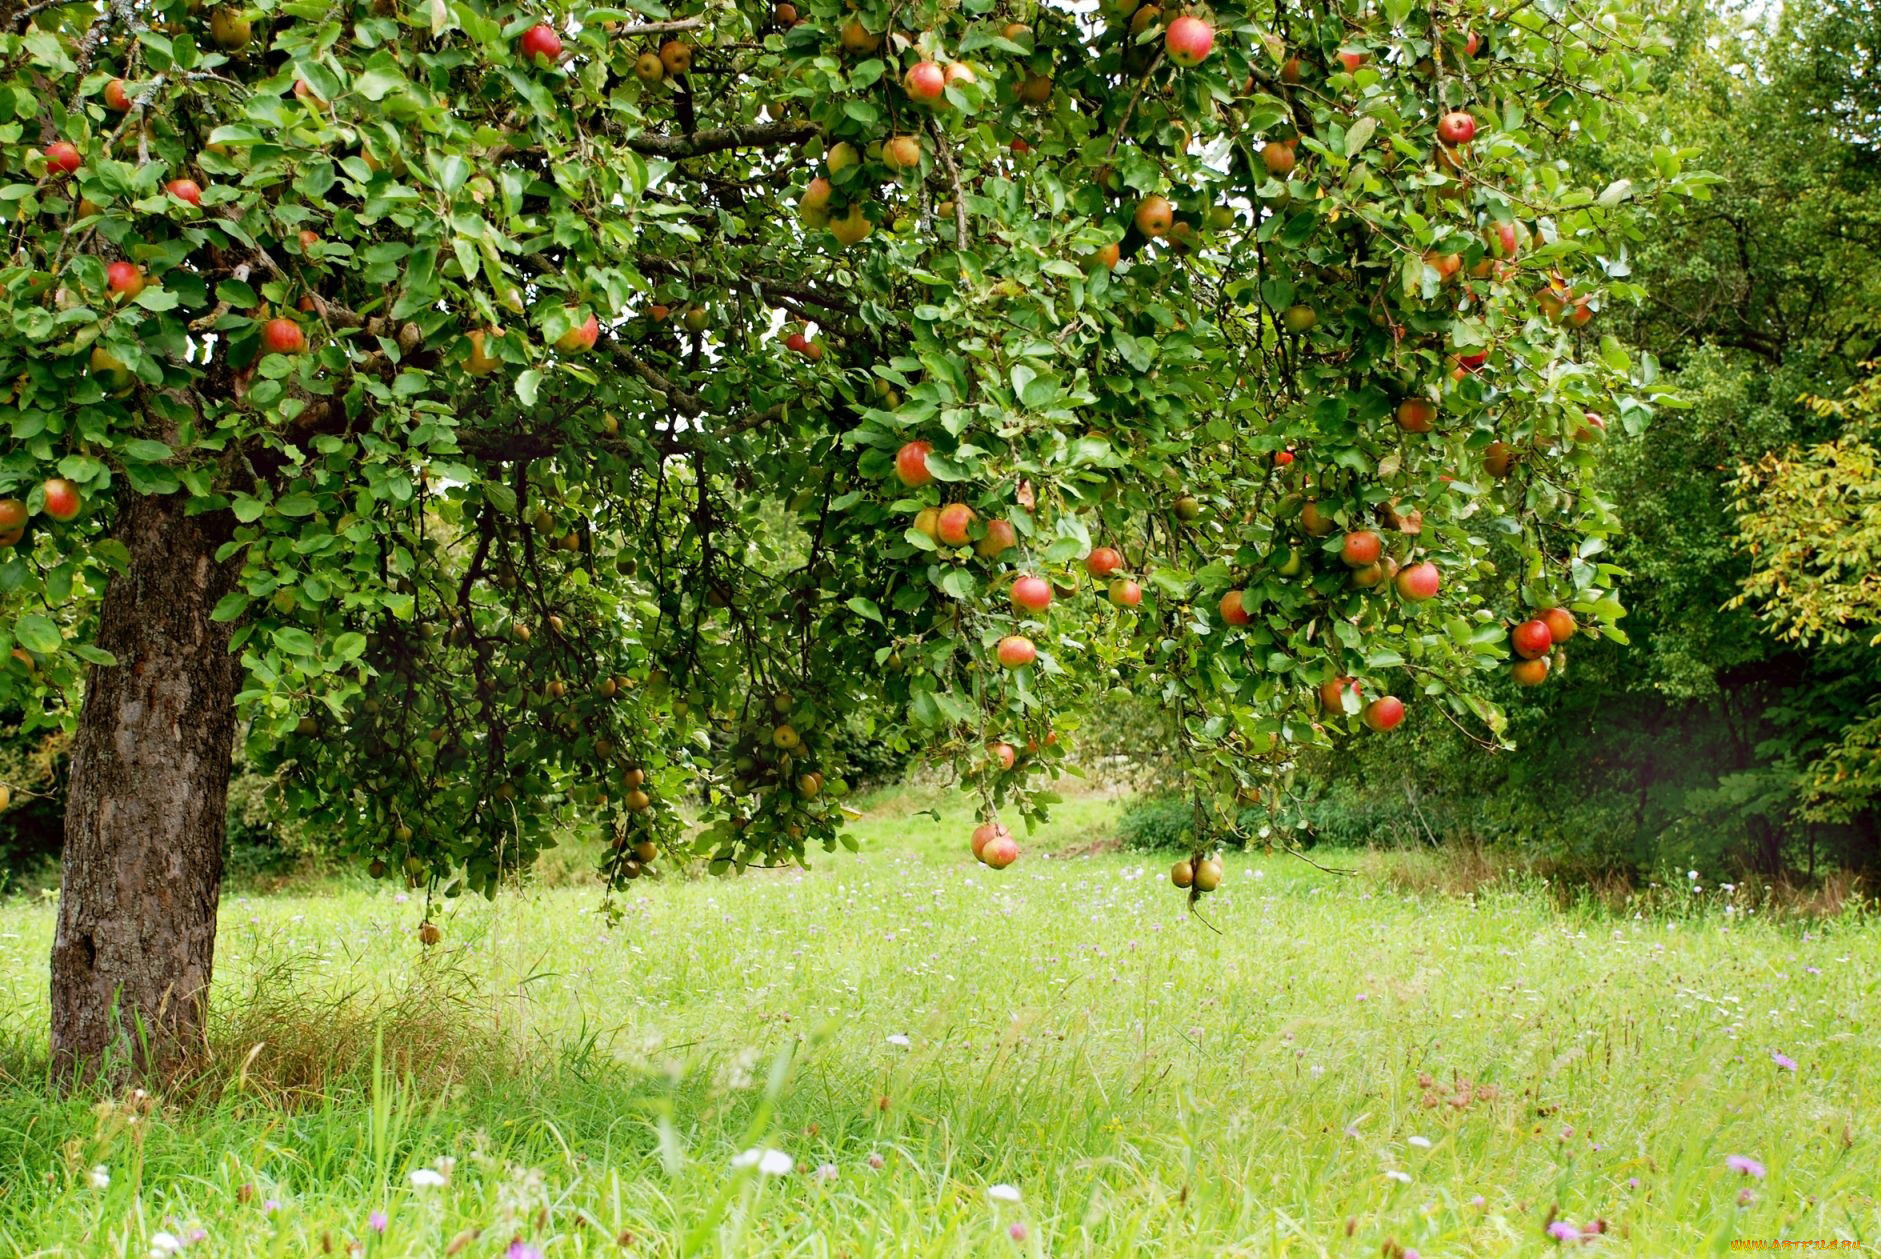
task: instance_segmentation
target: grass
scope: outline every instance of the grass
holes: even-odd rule
[[[502,1255],[516,1242],[556,1255],[1395,1255],[1495,1255],[1544,1251],[1551,1220],[1607,1230],[1590,1249],[1642,1255],[1725,1253],[1737,1239],[1880,1241],[1881,922],[1866,914],[1784,924],[1710,908],[1635,918],[1556,908],[1544,891],[1494,887],[1470,899],[1399,891],[1375,866],[1341,879],[1284,856],[1232,856],[1227,884],[1192,919],[1155,858],[1093,850],[1113,805],[1080,798],[1003,874],[977,869],[962,855],[970,820],[961,804],[900,795],[870,801],[861,855],[826,857],[814,870],[634,888],[622,923],[609,929],[592,892],[558,887],[454,906],[443,947],[423,954],[412,937],[419,907],[384,888],[342,883],[317,894],[230,899],[224,910],[213,1065],[189,1088],[150,1099],[52,1099],[28,1065],[0,1084],[0,1254],[148,1255],[159,1231],[187,1240],[189,1255]],[[50,908],[22,901],[0,906],[0,1036],[27,1047],[43,1039]],[[732,1165],[741,1150],[782,1150],[796,1169],[781,1177]],[[414,1186],[411,1173],[442,1168],[449,1183]],[[1758,1159],[1767,1176],[1731,1170],[1732,1155]]]

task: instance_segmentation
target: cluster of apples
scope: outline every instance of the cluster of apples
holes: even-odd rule
[[[1565,652],[1559,649],[1579,628],[1571,613],[1558,606],[1541,610],[1537,616],[1519,623],[1512,629],[1509,641],[1517,658],[1511,668],[1511,676],[1517,684],[1527,688],[1537,686],[1545,681],[1554,667],[1565,663]]]
[[[1020,851],[1012,835],[1001,823],[989,819],[976,827],[971,836],[971,849],[976,860],[996,870],[1004,869],[1018,859]]]
[[[1171,880],[1174,887],[1191,891],[1191,900],[1198,898],[1200,894],[1212,892],[1220,887],[1225,871],[1220,856],[1208,855],[1200,857],[1184,858],[1174,862],[1171,871]]]
[[[82,509],[82,497],[77,485],[65,478],[49,478],[42,483],[42,510],[49,517],[58,522],[68,522],[76,518]],[[30,512],[27,503],[17,497],[0,498],[0,548],[11,548],[23,539]]]

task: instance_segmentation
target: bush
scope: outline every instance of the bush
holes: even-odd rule
[[[1165,794],[1139,797],[1126,806],[1118,819],[1118,828],[1126,849],[1190,853],[1196,846],[1196,813],[1193,805],[1187,798]],[[1269,819],[1265,809],[1250,807],[1239,815],[1232,829],[1223,826],[1211,815],[1204,814],[1202,841],[1205,845],[1222,844],[1239,847],[1246,836],[1256,833]]]

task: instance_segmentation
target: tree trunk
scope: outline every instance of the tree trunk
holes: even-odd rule
[[[114,533],[131,554],[128,571],[112,575],[102,602],[97,642],[116,657],[116,666],[91,668],[72,754],[65,820],[60,907],[51,961],[51,1046],[55,1071],[63,1079],[121,1078],[171,1059],[199,1039],[211,971],[224,846],[239,661],[229,652],[230,628],[210,620],[215,603],[232,587],[236,568],[214,561],[232,526],[226,512],[187,517],[184,497],[127,494]]]

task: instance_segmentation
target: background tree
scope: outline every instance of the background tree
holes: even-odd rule
[[[68,1071],[187,1042],[210,976],[230,751],[240,713],[257,756],[287,769],[294,803],[381,873],[441,895],[494,888],[567,817],[600,818],[616,839],[602,873],[616,887],[688,847],[718,869],[798,859],[839,841],[837,723],[872,709],[951,763],[983,800],[988,863],[1017,855],[996,812],[1034,813],[1080,716],[1116,688],[1156,696],[1176,715],[1186,786],[1214,807],[1334,736],[1447,720],[1493,744],[1504,724],[1485,689],[1510,671],[1511,625],[1529,681],[1560,667],[1567,609],[1584,637],[1617,636],[1608,508],[1591,487],[1601,425],[1643,427],[1657,372],[1599,329],[1613,305],[1639,296],[1625,272],[1635,198],[1691,182],[1672,148],[1627,179],[1589,188],[1563,177],[1563,153],[1618,126],[1650,38],[1623,4],[1249,4],[1201,16],[1116,5],[1099,22],[1051,9],[782,5],[641,16],[599,7],[550,16],[463,0],[203,9],[178,1],[22,12],[9,31],[8,325],[0,343],[19,531],[0,575],[15,656],[5,696],[32,724],[63,723],[81,678],[53,971],[54,1061]]]

